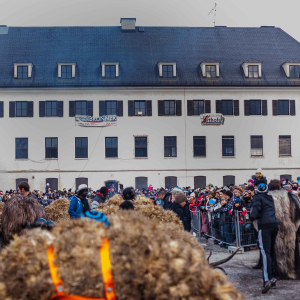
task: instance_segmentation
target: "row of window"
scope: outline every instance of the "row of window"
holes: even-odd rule
[[[128,116],[152,116],[152,100],[128,100]],[[182,100],[158,100],[158,116],[182,116]],[[9,117],[33,117],[33,101],[9,101]],[[39,117],[63,117],[63,101],[39,101]],[[267,100],[244,100],[244,116],[257,115],[268,116]],[[84,115],[93,116],[93,101],[79,100],[75,101],[69,101],[69,117],[73,117],[76,115]],[[296,115],[295,100],[272,100],[272,111],[274,116],[281,115]],[[206,113],[211,113],[211,100],[187,100],[187,116],[200,115]],[[123,116],[123,101],[99,101],[99,116],[108,115],[112,115]],[[239,100],[216,100],[216,112],[225,115],[230,115],[239,116]],[[3,106],[3,101],[0,101],[0,117],[4,117]]]
[[[138,158],[148,158],[148,137],[134,137],[135,157]],[[164,157],[177,157],[177,136],[164,136]],[[206,157],[206,136],[193,136],[193,157]],[[88,158],[88,137],[75,137],[75,158]],[[118,158],[118,137],[105,137],[105,158]],[[28,138],[15,138],[15,159],[28,159]],[[235,141],[234,136],[222,136],[222,157],[235,157]],[[47,137],[45,140],[45,158],[58,158],[58,137]],[[263,136],[250,136],[251,156],[255,157],[259,156],[263,156]],[[286,156],[291,156],[291,136],[279,136],[279,156],[283,157]]]
[[[245,78],[254,79],[258,79],[262,77],[262,63],[243,63],[242,66],[244,73]],[[32,77],[32,73],[33,63],[14,63],[14,78],[19,79],[27,79]],[[220,67],[218,62],[211,63],[207,62],[203,62],[199,65],[202,72],[202,76],[208,78],[220,78]],[[163,78],[176,78],[177,76],[176,67],[177,63],[173,62],[171,63],[158,63],[158,68],[159,76]],[[58,63],[58,78],[67,79],[71,79],[75,78],[76,63],[70,63],[66,64],[62,63]],[[110,78],[110,79],[119,77],[119,63],[102,63],[102,78]],[[288,78],[300,78],[299,64],[284,63],[283,68]]]

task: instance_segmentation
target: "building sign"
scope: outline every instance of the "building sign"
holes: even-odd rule
[[[98,117],[95,117],[83,115],[76,115],[75,118],[75,122],[76,126],[89,126],[96,127],[112,126],[116,126],[117,124],[117,115],[106,115]]]
[[[217,114],[213,115],[209,114],[201,114],[200,117],[202,125],[223,125],[225,120],[224,116],[221,114]]]

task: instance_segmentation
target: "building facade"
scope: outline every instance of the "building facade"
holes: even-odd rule
[[[155,187],[176,185],[201,187],[209,183],[220,186],[224,184],[247,182],[259,167],[267,179],[284,177],[295,180],[300,174],[300,149],[297,134],[297,124],[300,120],[299,110],[300,90],[299,68],[300,64],[300,44],[279,28],[268,27],[254,28],[198,28],[136,27],[134,19],[121,19],[121,27],[76,27],[38,28],[0,27],[0,123],[2,142],[0,153],[0,189],[14,189],[19,181],[27,179],[32,189],[44,190],[47,182],[53,188],[75,188],[83,182],[94,189],[113,184],[143,188],[151,184]],[[106,115],[117,115],[117,125],[104,127],[83,127],[75,125],[75,115],[89,115],[95,117]]]

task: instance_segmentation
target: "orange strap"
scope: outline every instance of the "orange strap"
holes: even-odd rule
[[[102,274],[104,285],[106,298],[90,298],[79,296],[73,295],[69,295],[65,294],[64,289],[63,282],[58,273],[58,267],[53,262],[56,258],[53,248],[52,244],[49,246],[47,254],[48,254],[48,261],[50,272],[54,286],[57,294],[52,296],[51,299],[60,300],[116,300],[113,279],[111,269],[111,262],[109,252],[109,240],[106,238],[102,238],[102,245],[100,248],[100,253]]]

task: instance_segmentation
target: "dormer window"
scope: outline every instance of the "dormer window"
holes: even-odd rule
[[[285,62],[282,66],[284,70],[287,77],[293,79],[299,79],[300,77],[300,62]]]
[[[202,76],[205,78],[217,78],[220,76],[219,73],[219,62],[213,61],[204,61],[206,62],[201,62],[200,67],[202,72]]]
[[[119,77],[119,62],[104,62],[106,63],[101,63],[102,69],[102,77],[105,78],[115,78]]]
[[[19,79],[26,79],[31,78],[32,72],[32,63],[14,63],[14,78]]]
[[[159,77],[166,78],[172,78],[176,77],[176,62],[159,62],[158,65],[159,73]]]
[[[75,78],[75,75],[76,63],[58,63],[58,77],[64,79],[70,79]]]
[[[262,77],[262,63],[260,62],[244,62],[242,65],[242,66],[244,73],[245,77],[251,79],[257,79]]]

